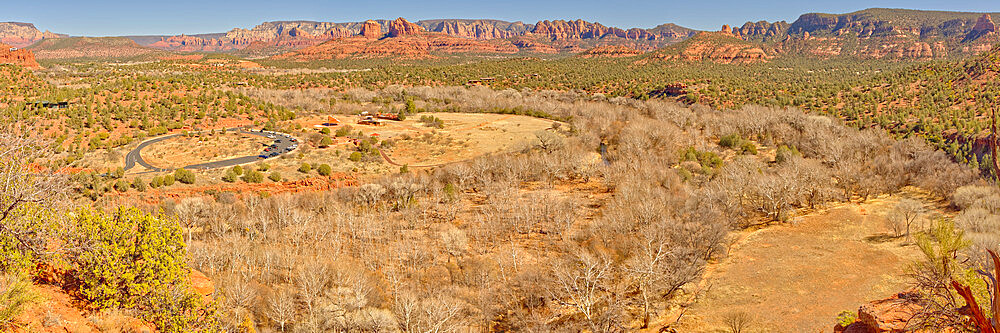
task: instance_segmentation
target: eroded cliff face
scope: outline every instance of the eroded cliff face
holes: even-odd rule
[[[468,20],[442,20],[430,29],[430,31],[439,32],[458,37],[477,39],[481,40],[500,39],[506,39],[525,34],[529,30],[528,26],[520,22],[508,24],[505,26],[498,25],[496,21],[478,20],[466,21]]]
[[[990,49],[992,45],[1000,41],[996,26],[990,14],[983,14],[948,12],[932,12],[886,9],[871,9],[847,14],[829,14],[813,13],[801,15],[796,21],[790,24],[783,22],[748,22],[740,27],[732,27],[731,33],[745,40],[769,43],[780,52],[822,57],[845,56],[867,59],[927,59],[976,54]]]
[[[0,42],[11,46],[21,48],[32,44],[43,39],[61,38],[67,35],[53,33],[48,31],[40,31],[32,23],[12,22],[0,22]]]
[[[8,44],[0,43],[0,64],[13,64],[29,68],[40,68],[40,66],[35,59],[34,55],[30,50],[18,49]]]

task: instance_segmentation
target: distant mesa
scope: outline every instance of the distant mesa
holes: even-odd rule
[[[15,47],[22,48],[44,39],[51,39],[68,37],[68,35],[54,33],[47,31],[40,31],[32,23],[12,22],[0,22],[0,42]]]
[[[103,59],[118,59],[161,54],[165,52],[156,49],[140,46],[131,39],[124,37],[66,37],[68,38],[50,39],[42,40],[28,47],[38,59],[73,59],[80,58]]]

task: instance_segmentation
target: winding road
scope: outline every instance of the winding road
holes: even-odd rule
[[[144,160],[141,155],[141,150],[153,144],[182,135],[178,133],[156,137],[143,142],[138,145],[125,156],[125,161],[124,170],[127,171],[133,168],[137,164],[142,166],[150,170],[147,172],[163,172],[174,171],[171,169],[166,169],[153,166]],[[268,136],[274,136],[275,142],[271,151],[279,153],[272,158],[291,152],[286,150],[296,144],[290,135],[274,132],[269,132],[249,131],[242,127],[227,129],[225,131],[239,131],[240,133],[254,135],[269,138]],[[258,156],[243,156],[219,161],[209,162],[184,166],[183,169],[196,170],[203,170],[228,167],[238,165],[254,162],[262,158]]]

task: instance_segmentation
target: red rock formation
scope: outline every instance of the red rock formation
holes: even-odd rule
[[[33,53],[28,50],[18,49],[6,44],[0,43],[0,64],[14,64],[29,68],[40,68],[40,65],[36,61]]]
[[[997,28],[995,23],[992,20],[990,14],[983,14],[977,21],[976,25],[972,29],[966,36],[963,41],[964,42],[972,41],[977,39],[983,36],[991,34],[997,32]]]
[[[390,37],[398,37],[405,36],[414,35],[418,34],[424,30],[423,28],[404,19],[405,18],[400,17],[393,21],[389,24],[388,35]]]
[[[200,295],[204,297],[209,298],[213,295],[215,291],[214,282],[200,271],[192,269],[189,274],[189,278],[191,285],[192,290]]]
[[[382,35],[381,30],[381,25],[376,22],[372,20],[367,20],[363,25],[358,35],[364,37],[364,38],[375,39],[381,38]]]
[[[857,321],[845,327],[838,325],[834,328],[834,332],[841,333],[856,333],[909,332],[910,320],[923,308],[919,303],[919,295],[912,291],[908,291],[897,294],[885,299],[873,301],[863,305],[858,309]],[[954,329],[947,328],[939,332],[954,332]]]

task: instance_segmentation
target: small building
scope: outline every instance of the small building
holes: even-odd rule
[[[70,102],[66,101],[57,102],[43,101],[37,101],[30,104],[34,105],[36,107],[48,108],[52,108],[63,109],[68,108]]]

